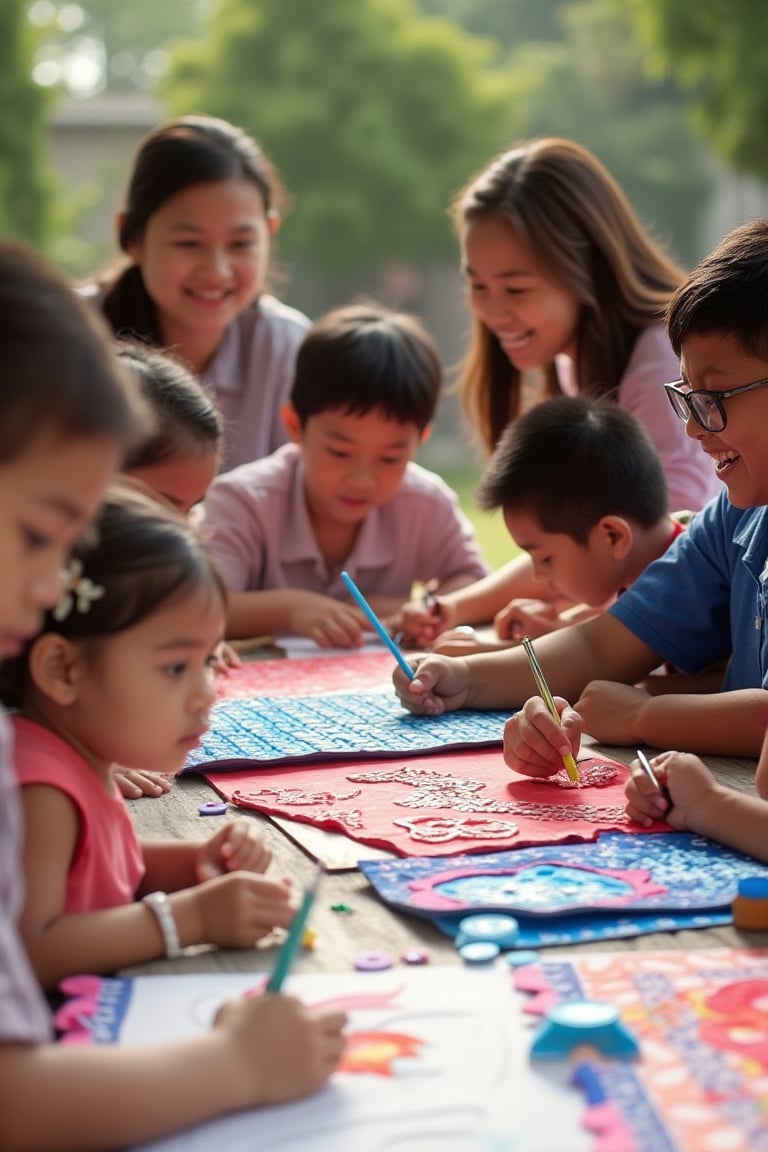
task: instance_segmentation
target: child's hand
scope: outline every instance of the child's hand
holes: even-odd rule
[[[532,639],[551,632],[560,626],[557,609],[553,603],[540,599],[514,599],[494,616],[494,623],[497,634],[501,640],[518,641],[527,636]]]
[[[563,756],[570,753],[576,756],[579,749],[582,726],[582,717],[560,697],[553,697],[560,717],[560,724],[555,721],[543,699],[537,696],[529,699],[522,708],[505,723],[503,751],[505,763],[519,772],[534,777],[548,777],[563,770]]]
[[[450,656],[470,655],[476,653],[506,650],[513,645],[511,641],[481,639],[474,627],[461,625],[440,634],[432,645],[432,653]]]
[[[263,842],[255,821],[243,818],[230,820],[201,846],[196,855],[195,870],[198,880],[202,881],[234,871],[265,872],[272,858],[271,852]]]
[[[646,827],[662,818],[674,828],[698,831],[702,821],[718,802],[718,795],[722,790],[699,757],[689,753],[665,752],[650,759],[651,765],[661,787],[666,789],[669,799],[655,790],[637,762],[633,761],[631,775],[626,784],[625,793],[627,798],[626,811],[629,818]]]
[[[131,799],[137,799],[143,796],[158,797],[163,794],[169,792],[172,786],[172,777],[160,773],[130,769],[115,771],[114,778],[117,787],[124,797]]]
[[[173,895],[170,900],[186,905],[190,897],[194,899],[197,922],[192,937],[193,941],[232,948],[251,948],[275,927],[288,928],[295,914],[290,902],[290,885],[286,882],[273,881],[249,872],[233,872],[203,882],[196,887]]]
[[[288,620],[289,631],[294,634],[306,636],[311,639],[320,647],[355,648],[364,644],[364,618],[357,608],[328,596],[305,591],[297,591]]]
[[[242,662],[237,652],[231,645],[222,640],[217,646],[213,654],[212,666],[215,672],[220,673],[226,673],[231,669],[236,668],[241,666]]]
[[[396,692],[405,708],[415,713],[431,715],[438,715],[446,711],[462,708],[467,703],[471,680],[470,672],[464,661],[459,658],[450,658],[431,655],[419,660],[415,667],[416,675],[410,680],[398,666],[393,673],[393,681]]]
[[[618,745],[635,745],[642,742],[641,725],[641,715],[651,698],[648,693],[631,685],[602,680],[595,680],[588,684],[574,707],[579,713],[583,721],[584,728],[589,734],[602,743]]]
[[[296,999],[282,995],[264,994],[225,1004],[217,1012],[213,1026],[227,1035],[232,1047],[232,1067],[227,1072],[235,1084],[242,1080],[243,1088],[242,1107],[278,1104],[307,1095],[317,1090],[335,1070],[343,1051],[346,1014],[338,1010],[308,1010]]]
[[[405,647],[427,649],[432,646],[437,636],[445,630],[453,627],[455,623],[455,613],[449,601],[438,601],[434,607],[426,607],[423,598],[407,602],[400,610],[400,628],[403,633]]]

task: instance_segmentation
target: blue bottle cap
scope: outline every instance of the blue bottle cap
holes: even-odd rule
[[[488,914],[478,913],[463,918],[459,921],[456,942],[456,946],[460,948],[462,944],[474,941],[489,941],[498,945],[499,949],[509,948],[513,946],[519,934],[519,923],[514,917],[503,914]]]
[[[493,942],[489,941],[478,940],[464,944],[458,950],[461,957],[466,963],[473,964],[480,964],[489,963],[497,958],[500,953],[499,945]]]
[[[531,1058],[562,1058],[568,1056],[573,1049],[581,1045],[591,1045],[605,1055],[622,1058],[633,1058],[639,1055],[639,1046],[634,1036],[621,1022],[618,1009],[612,1004],[591,1000],[574,1000],[557,1003],[548,1012],[533,1041],[531,1052]]]
[[[532,950],[521,950],[508,952],[506,956],[506,961],[509,967],[514,968],[535,964],[539,961],[541,955],[537,952]]]
[[[750,899],[768,899],[768,877],[756,876],[740,879],[737,888],[738,895]]]

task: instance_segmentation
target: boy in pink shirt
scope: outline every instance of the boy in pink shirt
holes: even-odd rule
[[[353,647],[363,643],[364,617],[351,603],[338,573],[346,568],[377,613],[393,624],[415,581],[437,581],[444,592],[463,587],[487,572],[471,526],[459,509],[457,496],[439,477],[411,462],[434,417],[441,381],[441,367],[434,343],[416,318],[375,305],[355,305],[331,312],[311,328],[299,351],[291,398],[283,413],[292,442],[266,459],[247,464],[216,478],[205,500],[206,527],[211,549],[230,593],[226,635],[231,638],[267,633],[307,635],[322,647]]]

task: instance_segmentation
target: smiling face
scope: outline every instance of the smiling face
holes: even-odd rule
[[[60,592],[60,574],[71,546],[94,515],[104,489],[118,462],[118,445],[112,441],[93,438],[60,439],[49,433],[35,439],[21,454],[0,464],[0,555],[2,559],[2,578],[0,582],[0,658],[17,654],[26,639],[39,630],[44,612],[57,602]]]
[[[706,432],[690,417],[686,425],[687,434],[698,441],[703,451],[712,458],[718,476],[725,483],[731,503],[740,508],[768,504],[768,389],[758,389],[723,401],[727,419],[726,429],[718,433]],[[735,343],[720,333],[687,336],[682,348],[681,367],[684,383],[691,388],[726,391],[768,376],[768,363],[745,352]]]
[[[198,744],[209,723],[210,710],[215,699],[212,662],[214,650],[224,634],[224,608],[217,591],[203,587],[153,613],[133,627],[107,638],[92,649],[83,644],[76,668],[76,699],[60,716],[59,725],[98,769],[111,764],[172,774],[181,768],[189,751]]]
[[[156,306],[164,344],[175,349],[198,372],[218,346],[228,325],[263,289],[269,259],[270,237],[276,226],[276,218],[267,215],[259,187],[245,179],[228,179],[189,186],[164,202],[150,218],[141,235],[128,244],[128,253],[141,269],[146,290]]]
[[[577,328],[581,305],[572,293],[546,276],[528,248],[520,242],[511,226],[499,214],[468,220],[464,225],[461,234],[462,259],[471,307],[475,315],[498,339],[508,359],[519,371],[530,370],[549,364],[556,355],[563,353],[574,356]]]

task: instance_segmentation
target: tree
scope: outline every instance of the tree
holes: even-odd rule
[[[39,248],[43,246],[47,235],[49,196],[50,191],[43,164],[43,144],[46,97],[31,79],[32,42],[30,29],[26,21],[26,0],[5,0],[0,7],[0,162],[0,233],[19,237]]]
[[[388,260],[416,262],[455,251],[445,210],[454,191],[507,140],[512,121],[509,78],[491,67],[498,46],[492,41],[474,38],[444,21],[420,15],[409,0],[222,0],[205,40],[175,53],[165,92],[175,112],[205,109],[252,130],[281,172],[297,201],[284,252],[300,254],[323,273],[339,276]]]
[[[517,87],[515,101],[522,109],[525,135],[551,134],[571,137],[593,150],[613,173],[646,223],[686,261],[699,259],[698,226],[712,190],[701,147],[687,124],[683,100],[672,81],[648,78],[645,55],[619,0],[583,0],[560,5],[562,42],[524,43],[509,56],[509,69]]]
[[[694,3],[671,3],[666,0],[614,0],[630,13],[640,34],[651,49],[656,70],[674,76],[689,93],[694,123],[720,154],[738,168],[764,177],[768,176],[768,56],[764,47],[768,30],[768,8],[763,0],[698,0]]]

